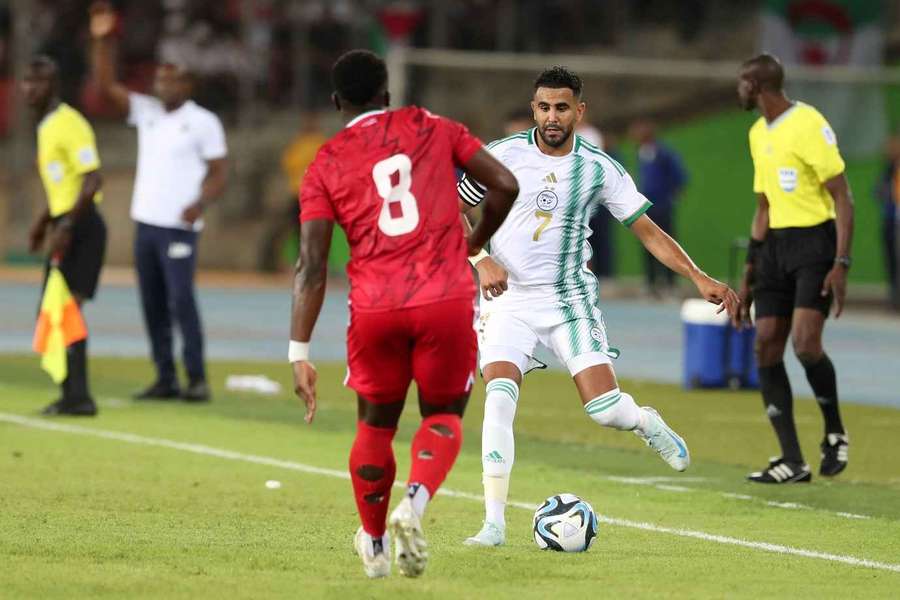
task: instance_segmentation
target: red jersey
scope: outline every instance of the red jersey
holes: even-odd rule
[[[351,288],[350,300],[353,310],[383,311],[429,304],[457,298],[474,298],[474,281],[467,259],[467,249],[458,206],[455,167],[461,167],[482,147],[482,143],[460,123],[435,115],[422,108],[410,106],[391,111],[375,111],[358,116],[320,149],[306,173],[300,192],[300,222],[318,219],[335,220],[345,232],[350,248],[350,259],[347,270]]]

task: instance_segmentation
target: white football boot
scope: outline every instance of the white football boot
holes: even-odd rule
[[[383,539],[383,544],[379,552],[376,552],[372,542],[371,537],[365,534],[363,528],[359,527],[354,538],[354,549],[361,559],[363,563],[364,571],[369,578],[380,578],[389,576],[391,571],[390,550],[390,540],[386,535]]]
[[[427,544],[421,526],[419,517],[414,510],[409,496],[405,496],[391,514],[389,520],[389,529],[395,545],[395,559],[401,574],[407,577],[418,577],[424,572],[428,558]]]
[[[481,530],[476,534],[466,539],[463,544],[469,546],[480,546],[489,547],[500,546],[505,543],[505,533],[504,529],[491,522],[485,521]]]
[[[645,416],[645,423],[644,432],[635,428],[634,433],[644,440],[646,444],[656,451],[675,471],[683,471],[687,469],[690,463],[690,457],[687,445],[682,438],[668,426],[655,409],[648,407],[640,407]]]

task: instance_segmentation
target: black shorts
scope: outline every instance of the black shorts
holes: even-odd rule
[[[94,297],[105,256],[107,231],[105,223],[97,208],[93,206],[72,226],[72,239],[68,250],[61,261],[59,267],[72,294],[86,300]],[[45,265],[45,280],[50,267],[49,257]],[[59,219],[54,219],[54,229]]]
[[[817,226],[801,228],[770,229],[756,259],[754,267],[755,275],[753,291],[757,317],[790,317],[795,308],[809,308],[819,310],[827,317],[832,301],[831,295],[822,298],[821,292],[825,278],[834,265],[836,246],[836,230],[834,221],[830,220]]]

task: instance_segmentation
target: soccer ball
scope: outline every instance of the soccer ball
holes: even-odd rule
[[[591,505],[573,494],[564,493],[547,498],[535,512],[533,522],[534,539],[539,548],[567,552],[580,552],[588,550],[596,538],[598,528],[597,517]]]

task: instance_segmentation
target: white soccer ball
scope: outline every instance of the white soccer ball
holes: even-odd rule
[[[567,552],[580,552],[588,550],[596,538],[598,527],[598,519],[591,505],[573,494],[565,493],[549,497],[534,513],[533,528],[534,538],[538,548]]]

